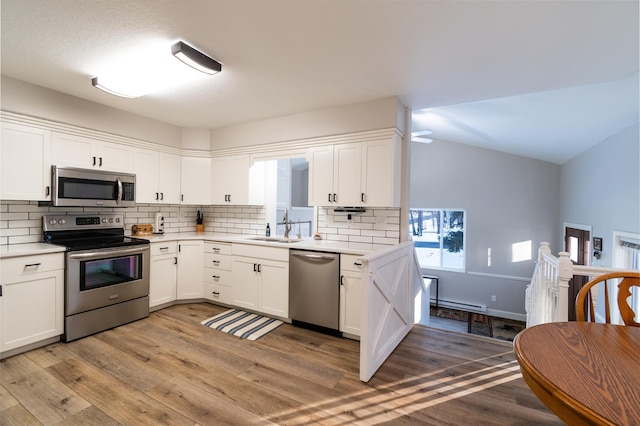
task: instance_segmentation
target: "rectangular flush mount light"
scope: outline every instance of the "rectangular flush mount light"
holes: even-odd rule
[[[96,77],[93,77],[91,81],[93,86],[110,94],[121,97],[128,98],[133,98],[138,97],[138,95],[128,94],[127,94],[113,90],[99,83],[97,75]]]
[[[172,54],[181,61],[193,68],[201,72],[212,75],[221,71],[221,63],[210,57],[181,41],[179,41],[172,46]]]

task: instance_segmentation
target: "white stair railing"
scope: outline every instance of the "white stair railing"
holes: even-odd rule
[[[542,242],[539,246],[538,257],[531,282],[527,287],[525,296],[526,322],[527,327],[543,323],[568,321],[569,287],[569,281],[576,275],[587,276],[592,278],[607,273],[624,271],[621,269],[607,268],[578,265],[573,265],[567,252],[559,252],[558,257],[552,256],[548,242]]]

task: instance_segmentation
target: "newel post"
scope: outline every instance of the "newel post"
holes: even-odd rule
[[[567,252],[560,252],[559,255],[558,284],[558,304],[554,321],[559,322],[564,322],[568,321],[569,287],[569,282],[573,276],[573,264],[570,259],[570,254]]]
[[[538,254],[538,262],[542,263],[544,259],[543,254],[545,254],[550,255],[551,253],[550,247],[548,242],[541,242],[539,247]]]

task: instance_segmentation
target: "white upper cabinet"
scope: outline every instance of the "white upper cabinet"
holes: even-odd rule
[[[183,156],[181,160],[181,198],[182,204],[187,204],[206,205],[211,203],[211,158],[187,157]]]
[[[22,125],[7,123],[2,123],[2,133],[0,141],[0,199],[7,200],[23,200],[46,201],[51,200],[51,131]]]
[[[133,172],[133,148],[125,145],[107,142],[80,136],[70,135],[53,132],[52,137],[52,163],[57,166],[75,167],[89,169],[93,168],[110,171],[125,172]]]
[[[249,154],[240,156],[217,157],[212,159],[211,164],[211,204],[218,205],[260,205],[264,203],[264,174],[260,175],[261,164],[252,165]]]
[[[386,139],[380,140],[362,142],[361,196],[361,206],[389,207],[400,207],[401,184],[401,146],[399,140],[391,140]]]
[[[177,155],[169,154],[146,149],[134,149],[134,172],[136,175],[136,202],[143,203],[179,204],[181,197],[180,187],[181,185],[181,157]]]
[[[400,197],[400,140],[384,139],[371,141],[339,144],[310,148],[308,155],[310,165],[309,176],[309,204],[319,206],[346,206],[399,207]]]
[[[328,206],[332,205],[332,196],[334,192],[333,183],[334,176],[333,157],[333,145],[317,147],[309,149],[308,157],[309,163],[309,205],[320,206]]]

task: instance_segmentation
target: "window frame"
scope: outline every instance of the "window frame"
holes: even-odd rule
[[[444,246],[444,234],[441,232],[439,240],[440,245],[439,252],[439,266],[425,266],[420,263],[420,267],[422,274],[426,271],[433,270],[453,272],[466,273],[466,264],[467,256],[466,252],[467,226],[467,210],[460,208],[428,208],[409,208],[409,233],[411,240],[415,242],[412,226],[411,227],[413,211],[438,211],[440,216],[440,221],[442,218],[442,214],[444,211],[455,212],[462,212],[463,216],[462,225],[463,239],[462,250],[462,266],[459,268],[455,268],[442,265],[444,256],[442,255],[446,249]],[[415,247],[417,254],[420,247]],[[418,255],[418,261],[420,260]]]

